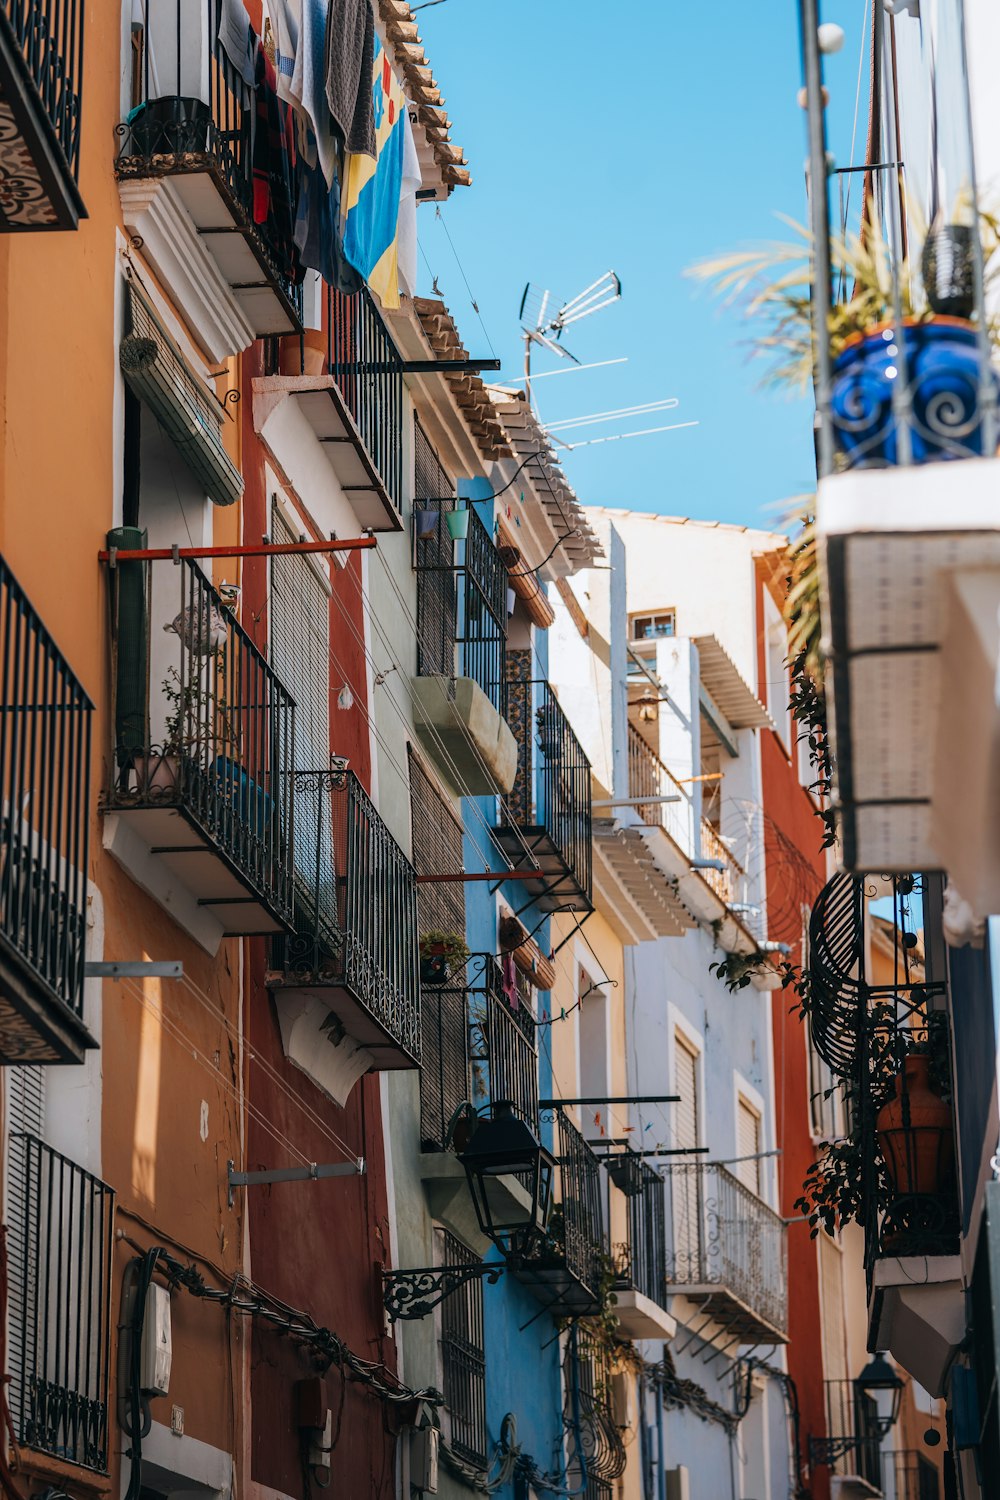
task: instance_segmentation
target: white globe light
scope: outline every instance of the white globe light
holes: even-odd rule
[[[824,23],[818,27],[818,39],[820,51],[828,56],[840,51],[844,45],[845,35],[843,28],[835,23]]]

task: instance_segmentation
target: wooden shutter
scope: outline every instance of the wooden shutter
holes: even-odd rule
[[[698,1145],[698,1056],[678,1033],[675,1038],[675,1091],[680,1097],[680,1101],[674,1108],[674,1145],[678,1148],[691,1148]]]
[[[696,1158],[677,1158],[677,1169],[670,1174],[676,1272],[677,1281],[696,1283],[702,1281],[702,1253],[700,1170]],[[674,1107],[674,1146],[679,1149],[695,1147],[698,1143],[698,1056],[677,1031],[675,1037],[674,1092],[680,1096],[680,1100]]]
[[[26,1394],[20,1371],[33,1372],[36,1366],[38,1334],[35,1320],[18,1317],[16,1310],[33,1304],[37,1295],[38,1260],[36,1244],[31,1243],[28,1208],[30,1192],[24,1144],[18,1137],[23,1133],[44,1139],[45,1109],[45,1067],[14,1066],[6,1069],[8,1143],[5,1175],[6,1221],[9,1232],[8,1253],[9,1305],[7,1367],[13,1374],[9,1396],[10,1406],[18,1432],[24,1419]]]
[[[737,1157],[742,1159],[735,1163],[736,1176],[759,1197],[760,1191],[760,1177],[761,1123],[759,1113],[741,1096],[738,1101],[737,1120]]]

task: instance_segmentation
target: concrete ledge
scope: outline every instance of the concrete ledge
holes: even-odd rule
[[[948,1370],[966,1334],[966,1313],[961,1258],[957,1256],[885,1258],[875,1263],[869,1315],[869,1349],[889,1352],[933,1397],[942,1397]]]
[[[513,786],[517,771],[518,744],[507,724],[475,680],[465,677],[428,676],[412,678],[412,692],[416,729],[424,749],[439,771],[460,795],[505,795]]]
[[[636,1290],[619,1290],[615,1292],[616,1300],[614,1310],[622,1333],[631,1339],[649,1339],[672,1340],[676,1333],[676,1320],[651,1299]]]

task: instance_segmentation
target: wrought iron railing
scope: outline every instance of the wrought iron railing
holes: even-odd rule
[[[810,1443],[814,1463],[828,1461],[833,1473],[841,1477],[854,1476],[864,1481],[877,1493],[883,1489],[883,1470],[878,1431],[878,1412],[876,1403],[851,1380],[825,1380],[824,1384],[827,1430],[826,1440]]]
[[[86,885],[92,704],[5,562],[0,557],[0,940],[35,980],[76,1015],[82,1016],[86,917]]]
[[[506,802],[506,813],[534,845],[539,833],[565,867],[588,903],[592,892],[592,816],[590,763],[547,681],[525,680],[518,675],[520,653],[508,656],[508,720],[519,742],[518,770],[514,786]]]
[[[448,511],[436,504],[417,501],[415,507],[418,632],[418,674],[425,675],[463,676],[473,678],[501,715],[506,708],[506,606],[507,572],[485,526],[471,506],[468,513],[468,535],[454,544],[443,520]],[[434,518],[431,530],[421,518],[428,515]]]
[[[627,1151],[607,1158],[609,1183],[613,1183],[623,1192],[626,1202],[625,1240],[612,1245],[616,1289],[637,1291],[659,1305],[663,1306],[666,1292],[665,1187],[663,1176],[633,1152]]]
[[[885,1471],[892,1474],[894,1483],[894,1500],[943,1500],[943,1479],[934,1463],[924,1454],[917,1450],[905,1450],[895,1449],[882,1452]]]
[[[664,1168],[670,1215],[666,1272],[668,1286],[680,1290],[689,1287],[725,1289],[779,1333],[787,1328],[786,1227],[782,1218],[724,1166],[708,1163],[671,1164]]]
[[[305,982],[346,988],[367,1010],[385,1033],[415,1061],[421,1058],[421,1037],[415,870],[351,771],[308,769],[295,773],[296,838],[294,935],[275,939],[276,963],[287,975],[298,975]]]
[[[715,828],[703,817],[700,824],[701,838],[701,856],[704,861],[714,861],[722,865],[722,870],[706,865],[700,870],[704,879],[727,906],[746,901],[746,876],[745,872]]]
[[[294,766],[294,701],[226,603],[192,559],[179,562],[124,561],[112,568],[112,669],[115,772],[105,801],[114,810],[179,807],[281,920],[290,919],[292,907],[292,770]],[[143,548],[145,533],[123,528],[108,537],[112,546]]]
[[[554,1149],[557,1160],[553,1209],[545,1238],[536,1244],[526,1259],[528,1271],[534,1266],[543,1269],[560,1266],[597,1304],[603,1279],[609,1271],[610,1252],[603,1208],[604,1185],[600,1161],[577,1128],[562,1109],[554,1111]]]
[[[106,1473],[108,1463],[108,1394],[114,1193],[110,1187],[33,1136],[19,1134],[12,1139],[9,1157],[8,1218],[10,1233],[10,1405],[18,1441],[84,1468]]]
[[[459,1457],[476,1466],[485,1468],[488,1461],[488,1438],[486,1422],[486,1366],[483,1325],[483,1282],[477,1278],[464,1282],[441,1303],[441,1343],[443,1374],[443,1392],[450,1421],[450,1445]],[[439,1229],[440,1265],[466,1267],[473,1258],[471,1251],[449,1232]]]
[[[685,853],[691,854],[693,842],[693,813],[689,790],[683,787],[647,743],[637,728],[631,723],[628,727],[629,795],[636,798],[650,796],[651,802],[638,805],[636,810],[647,825],[662,827]],[[666,797],[680,798],[676,801],[653,800]]]
[[[575,1323],[570,1330],[563,1359],[564,1425],[566,1429],[569,1487],[586,1500],[601,1500],[611,1492],[610,1487],[625,1472],[627,1453],[621,1431],[616,1423],[612,1402],[612,1371],[608,1345]]]
[[[367,287],[352,296],[327,288],[327,366],[357,428],[372,465],[396,511],[402,512],[404,483],[403,474],[403,360]]]
[[[444,1149],[449,1126],[462,1102],[469,1101],[479,1110],[503,1100],[537,1132],[539,1116],[536,1024],[527,992],[518,975],[506,975],[492,954],[472,954],[464,969],[464,988],[425,987],[422,997],[424,1047],[421,1074],[421,1135],[425,1146]]]
[[[116,128],[119,143],[115,165],[119,179],[210,172],[240,220],[240,231],[253,246],[291,310],[301,318],[302,294],[294,244],[292,214],[296,198],[293,144],[283,131],[269,135],[266,172],[268,192],[262,196],[254,170],[254,140],[265,125],[257,119],[257,90],[243,78],[218,38],[225,0],[140,0],[141,21],[132,25],[133,108]],[[261,198],[266,202],[266,216],[261,219]]]
[[[75,181],[79,177],[84,31],[84,0],[3,0],[0,10],[6,17],[28,72],[36,89],[46,117],[54,132],[69,170]]]

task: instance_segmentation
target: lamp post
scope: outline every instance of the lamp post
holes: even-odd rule
[[[490,1117],[479,1119],[461,1157],[480,1228],[499,1248],[509,1264],[521,1261],[537,1237],[544,1233],[552,1203],[554,1158],[541,1144],[528,1124],[517,1116],[510,1101],[496,1101]]]
[[[876,1428],[879,1441],[884,1439],[898,1420],[904,1383],[882,1353],[874,1356],[853,1383],[859,1398],[869,1398],[874,1402],[877,1414]]]

